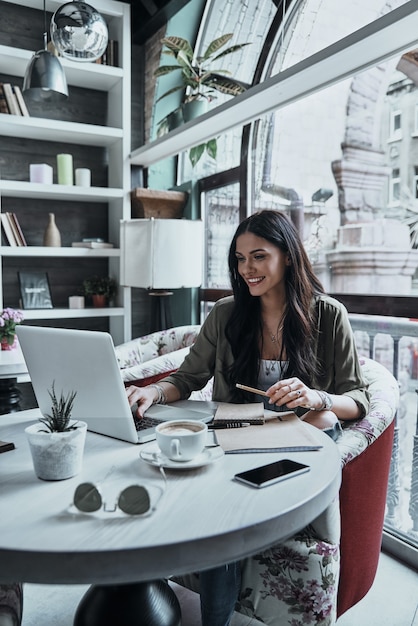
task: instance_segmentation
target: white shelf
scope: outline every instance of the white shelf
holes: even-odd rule
[[[96,64],[98,63],[79,63],[63,58],[59,58],[60,62],[64,69],[68,84],[84,88],[94,89],[104,91],[109,91],[122,80],[123,72],[122,68]],[[16,76],[23,77],[27,67],[33,55],[34,51],[25,50],[8,46],[0,45],[0,73]]]
[[[38,183],[33,183],[25,181],[0,180],[0,196],[10,197],[38,199],[61,200],[91,202],[104,202],[115,199],[122,199],[125,193],[123,189],[113,188],[91,187],[83,187],[62,185],[54,184],[50,185]]]
[[[54,142],[59,153],[64,143],[105,148],[110,187],[82,187],[53,184],[49,185],[13,180],[0,180],[0,198],[13,198],[13,210],[19,211],[23,199],[43,201],[48,200],[56,203],[56,212],[66,209],[65,202],[73,202],[75,218],[91,209],[98,210],[92,203],[104,204],[103,211],[108,223],[109,241],[119,246],[119,220],[129,218],[131,213],[130,192],[131,185],[129,156],[131,132],[131,47],[130,6],[125,3],[112,0],[98,0],[97,8],[108,23],[110,38],[119,41],[119,67],[73,61],[60,57],[70,89],[70,100],[73,87],[97,90],[107,94],[107,126],[103,126],[43,118],[0,114],[0,136],[17,138],[27,145],[23,150],[39,155],[43,152],[34,144],[32,149],[28,142]],[[31,246],[18,247],[1,246],[0,253],[4,260],[16,258],[16,265],[22,258],[22,264],[37,266],[41,260],[53,269],[57,258],[68,259],[67,265],[73,265],[75,259],[92,260],[101,258],[110,275],[118,276],[120,269],[120,248],[91,249],[87,248]],[[45,320],[101,317],[109,319],[109,330],[116,345],[131,339],[131,293],[129,288],[120,287],[119,306],[107,308],[24,310],[26,320]],[[11,83],[22,78],[35,51],[7,45],[0,45],[0,73],[10,76]],[[40,20],[42,15],[42,4],[37,0],[5,0],[15,5],[15,23],[19,23],[19,15],[25,6],[36,11]],[[2,268],[0,258],[0,306],[5,306],[3,287],[7,283],[9,270],[5,261]],[[63,5],[62,0],[46,0],[46,9],[50,14]],[[25,32],[10,41],[18,47],[21,42],[25,47]],[[28,179],[30,175],[25,166],[22,176]],[[39,34],[39,49],[42,49],[42,30]],[[84,119],[75,112],[70,116],[74,119]],[[90,101],[86,100],[81,107],[88,109]],[[55,116],[59,117],[60,109],[58,104]],[[23,162],[27,163],[26,155]]]
[[[117,141],[123,139],[123,130],[117,128],[63,121],[34,117],[25,117],[7,114],[0,114],[0,135],[36,140],[47,141],[63,142],[106,147],[112,146]]]
[[[123,307],[116,307],[98,308],[88,307],[83,309],[56,308],[50,309],[23,310],[24,318],[26,320],[60,319],[82,318],[105,317],[119,317],[124,315],[124,311]]]
[[[93,249],[85,248],[61,247],[26,246],[18,247],[20,246],[4,246],[0,248],[0,254],[4,257],[34,257],[63,258],[67,257],[76,258],[95,258],[99,257],[103,258],[116,257],[120,257],[120,248]]]
[[[418,19],[417,2],[411,0],[364,27],[306,59],[253,87],[242,94],[174,130],[154,141],[133,151],[131,155],[131,163],[147,167],[166,158],[174,156],[192,147],[205,142],[235,127],[242,126],[263,116],[331,85],[399,54],[416,47],[418,40]]]

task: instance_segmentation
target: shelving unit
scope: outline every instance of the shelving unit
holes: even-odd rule
[[[130,164],[129,160],[131,129],[131,69],[131,59],[130,6],[114,0],[97,0],[94,6],[103,15],[108,25],[110,39],[118,40],[120,68],[92,63],[80,63],[60,58],[70,88],[97,90],[104,93],[107,101],[106,124],[102,125],[32,116],[28,117],[0,114],[0,136],[28,142],[55,142],[57,154],[62,151],[61,145],[72,144],[75,150],[82,146],[105,149],[106,153],[107,173],[107,186],[88,188],[54,184],[50,185],[31,183],[27,180],[6,180],[3,171],[0,183],[0,211],[4,199],[12,198],[18,211],[20,204],[33,200],[34,204],[45,201],[46,207],[57,203],[65,225],[65,206],[71,207],[72,220],[78,207],[82,218],[86,203],[105,207],[109,239],[116,247],[107,249],[72,248],[69,244],[60,248],[49,248],[38,245],[29,245],[25,247],[0,246],[0,307],[11,305],[4,298],[4,288],[7,272],[12,270],[5,268],[5,261],[21,260],[33,264],[50,262],[52,268],[55,259],[68,259],[73,263],[84,263],[100,259],[107,260],[108,273],[119,279],[120,271],[120,220],[130,219]],[[102,309],[90,308],[81,309],[57,308],[42,310],[25,310],[25,319],[46,321],[89,318],[106,318],[115,344],[131,339],[131,289],[119,287],[116,306]],[[0,44],[0,73],[21,80],[34,51]],[[42,4],[35,0],[7,0],[7,4],[14,4],[18,7],[42,10]],[[62,0],[46,0],[47,12],[52,12],[62,5]],[[22,179],[30,174],[25,169]],[[79,240],[87,234],[79,233]],[[41,43],[41,31],[38,36]]]

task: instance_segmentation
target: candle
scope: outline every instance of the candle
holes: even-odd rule
[[[30,164],[30,182],[35,183],[53,184],[53,168],[47,164]]]
[[[84,296],[70,296],[69,299],[69,308],[72,309],[83,309],[85,305],[85,300]]]
[[[91,185],[91,173],[90,169],[86,168],[77,168],[75,171],[75,182],[77,186],[88,187]]]
[[[73,159],[71,154],[58,154],[57,157],[58,184],[69,185],[73,185]]]

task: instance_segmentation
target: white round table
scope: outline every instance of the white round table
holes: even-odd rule
[[[37,418],[37,409],[2,417],[0,439],[14,442],[17,449],[0,455],[0,499],[2,511],[0,518],[0,582],[125,584],[142,581],[151,581],[210,568],[247,557],[291,536],[317,517],[339,492],[341,476],[340,458],[337,447],[329,437],[315,430],[323,449],[313,452],[232,454],[199,469],[187,470],[166,470],[168,482],[166,491],[152,515],[142,518],[129,517],[118,512],[87,515],[72,512],[70,506],[76,485],[85,481],[100,483],[104,498],[110,503],[124,487],[134,483],[146,484],[157,493],[164,483],[158,469],[139,459],[140,446],[88,432],[82,473],[74,478],[57,482],[43,482],[35,477],[24,427]],[[292,458],[310,466],[310,472],[262,489],[254,489],[233,480],[234,473],[271,462],[280,458]]]

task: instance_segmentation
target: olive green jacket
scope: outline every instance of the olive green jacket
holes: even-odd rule
[[[346,309],[340,302],[326,295],[316,297],[312,305],[318,307],[318,322],[319,330],[315,351],[318,357],[324,365],[324,374],[311,382],[313,388],[324,390],[332,394],[351,396],[360,408],[363,417],[369,409],[369,396],[366,384],[362,376],[353,334]],[[182,399],[189,397],[191,392],[202,389],[212,376],[214,377],[213,400],[220,402],[232,402],[233,396],[225,375],[233,361],[233,357],[230,345],[225,335],[225,327],[233,309],[233,297],[229,296],[220,300],[216,303],[205,321],[197,338],[188,355],[178,370],[162,380],[175,385],[179,391]]]

